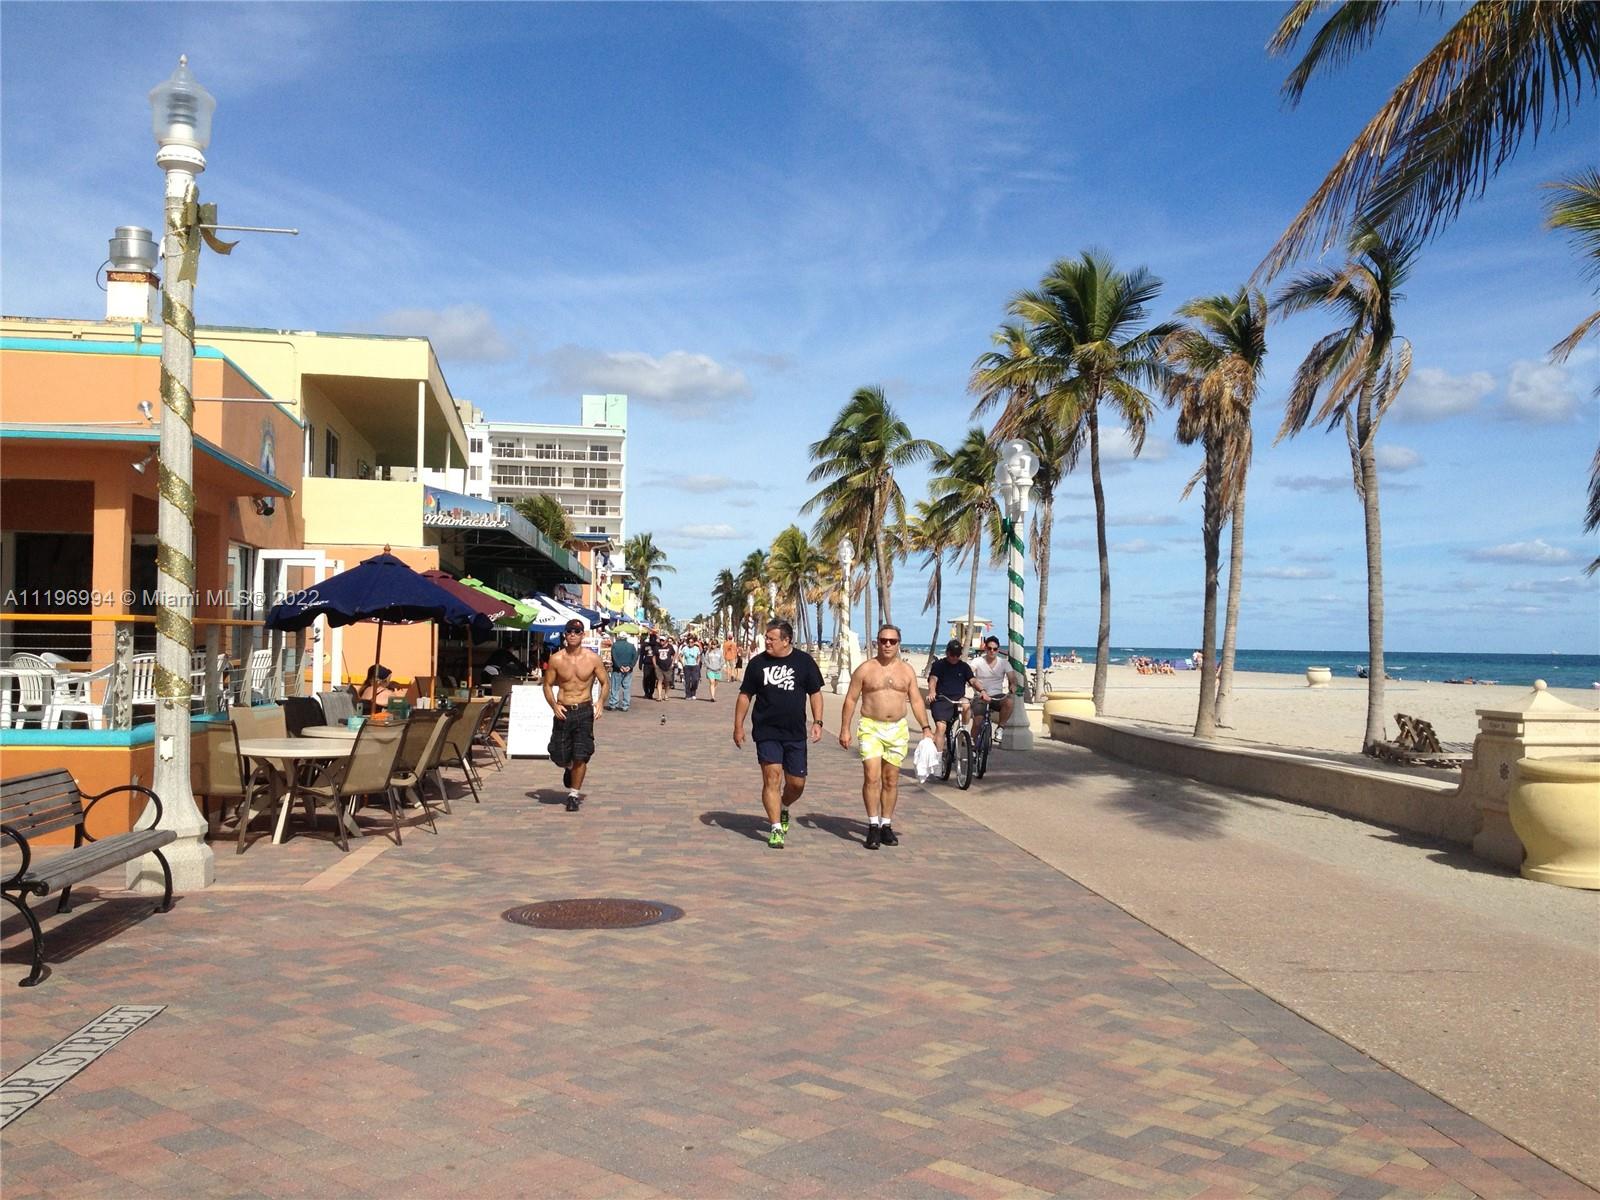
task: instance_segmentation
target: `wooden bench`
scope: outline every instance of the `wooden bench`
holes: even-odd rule
[[[42,929],[26,902],[29,895],[46,896],[59,889],[58,913],[69,911],[72,885],[152,852],[160,863],[165,877],[165,891],[158,911],[167,912],[172,906],[172,873],[159,848],[177,839],[174,831],[148,827],[97,839],[86,830],[86,818],[93,805],[108,796],[131,792],[147,797],[158,825],[162,814],[161,799],[151,790],[135,785],[126,785],[85,797],[68,770],[58,769],[0,781],[0,833],[21,848],[21,865],[0,883],[0,893],[24,915],[33,937],[33,970],[20,986],[35,986],[43,976]],[[29,838],[70,828],[74,831],[73,847],[36,862]]]

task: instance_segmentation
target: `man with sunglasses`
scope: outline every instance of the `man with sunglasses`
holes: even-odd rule
[[[958,713],[964,704],[967,690],[974,680],[973,668],[963,657],[962,643],[956,639],[947,643],[945,657],[932,663],[928,675],[928,702],[932,716],[941,736],[951,729]]]
[[[1000,656],[1000,642],[998,636],[990,635],[985,638],[982,655],[972,663],[974,685],[997,718],[994,727],[995,742],[999,742],[1002,731],[1014,708],[1013,693],[1020,688],[1021,681],[1007,659]],[[978,711],[974,710],[969,720],[975,737]]]
[[[582,788],[588,763],[594,752],[594,726],[600,718],[593,701],[596,684],[602,697],[608,688],[607,672],[599,655],[583,645],[585,629],[582,621],[575,618],[565,624],[561,648],[551,655],[543,674],[543,692],[555,716],[548,749],[552,761],[563,769],[563,783],[569,790],[564,804],[568,812],[577,812],[583,799]]]
[[[906,718],[908,704],[925,737],[932,733],[942,750],[942,742],[929,720],[914,671],[899,655],[901,632],[898,627],[887,623],[878,629],[876,657],[862,664],[852,675],[842,710],[839,741],[846,750],[851,747],[851,719],[858,701],[862,710],[855,732],[859,740],[863,771],[863,799],[869,820],[864,848],[875,851],[880,845],[897,846],[899,839],[891,824],[898,797],[899,769],[909,747],[909,730]]]

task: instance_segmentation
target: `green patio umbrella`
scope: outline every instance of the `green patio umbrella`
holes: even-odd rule
[[[514,612],[501,617],[497,624],[512,628],[523,629],[538,618],[540,611],[537,607],[516,599],[494,589],[472,577],[465,577],[458,580],[461,584],[476,590],[493,599],[513,605]]]

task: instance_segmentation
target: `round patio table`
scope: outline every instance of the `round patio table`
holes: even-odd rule
[[[348,741],[353,742],[360,731],[343,726],[313,725],[302,728],[299,735],[303,738],[310,738],[327,739],[331,741]]]
[[[350,757],[354,748],[354,739],[285,737],[281,738],[242,738],[238,744],[241,756],[266,762],[283,784],[273,842],[281,845],[292,792],[286,785],[288,780],[294,778],[302,761],[328,761]],[[349,833],[362,837],[362,830],[341,807],[336,812],[336,819],[341,820]],[[248,823],[248,813],[244,819]]]

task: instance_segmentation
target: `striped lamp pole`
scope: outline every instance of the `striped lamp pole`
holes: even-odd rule
[[[166,851],[175,891],[206,888],[214,879],[213,853],[205,841],[206,824],[194,801],[191,782],[190,678],[195,606],[193,440],[194,285],[202,235],[196,176],[204,170],[214,100],[190,72],[184,57],[171,77],[150,92],[158,165],[165,173],[165,265],[162,301],[163,335],[160,376],[161,414],[159,464],[155,694],[156,698],[153,788],[162,802],[161,828],[173,830],[179,837]],[[165,876],[152,854],[127,865],[127,886],[145,892],[162,890]]]
[[[1007,559],[1008,591],[1007,605],[1008,653],[1009,664],[1019,680],[1025,678],[1026,664],[1024,621],[1024,575],[1026,560],[1022,531],[1038,461],[1022,440],[1008,440],[1002,444],[996,476],[997,489],[1005,511],[1003,530],[1008,552]],[[1012,713],[1005,726],[1001,748],[1020,751],[1033,749],[1033,736],[1021,690],[1016,689]]]

